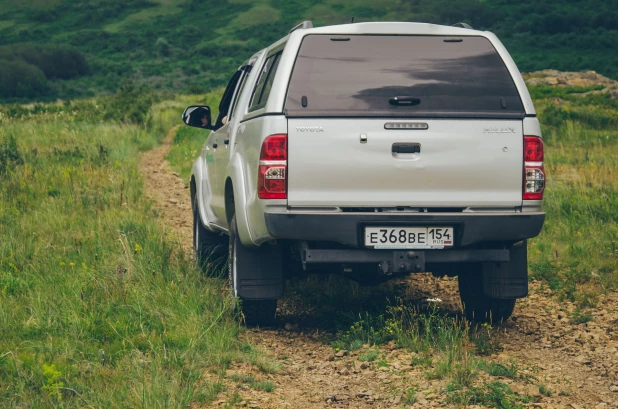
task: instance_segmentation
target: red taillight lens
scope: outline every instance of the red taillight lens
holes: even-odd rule
[[[540,137],[533,136],[525,136],[524,141],[524,162],[542,162],[544,154],[543,153],[543,143]]]
[[[287,199],[287,134],[279,134],[269,136],[264,140],[260,154],[260,165],[258,171],[258,199]]]
[[[545,186],[545,173],[543,163],[544,154],[543,149],[543,143],[541,138],[536,136],[524,136],[524,175],[523,200],[542,200]]]
[[[277,135],[272,135],[266,138],[263,143],[261,150],[260,156],[260,160],[267,161],[276,161],[287,160],[287,134],[279,134]]]

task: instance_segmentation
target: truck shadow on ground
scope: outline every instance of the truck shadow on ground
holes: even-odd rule
[[[387,325],[387,321],[393,316],[397,309],[413,310],[420,314],[438,314],[456,321],[463,320],[457,289],[457,281],[453,279],[433,277],[429,274],[418,274],[393,280],[374,286],[363,286],[345,277],[333,275],[318,275],[288,280],[285,296],[279,302],[275,327],[310,333],[321,333],[333,335],[347,330],[357,322],[373,321],[377,325]]]

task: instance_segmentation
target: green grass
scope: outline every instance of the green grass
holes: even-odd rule
[[[250,374],[244,374],[242,375],[232,375],[230,378],[235,381],[248,384],[252,389],[268,392],[272,392],[275,388],[274,384],[270,381],[260,381],[256,380],[254,375]]]
[[[546,222],[541,235],[529,241],[529,255],[532,277],[547,281],[550,287],[561,294],[561,298],[575,303],[582,308],[595,307],[598,301],[598,294],[603,291],[615,289],[618,282],[618,176],[618,104],[606,96],[589,96],[575,98],[558,104],[548,99],[537,100],[536,104],[543,130],[545,145],[545,167],[548,177],[543,210],[547,212]]]
[[[125,122],[123,117],[99,121],[86,115],[90,103],[102,105],[98,100],[77,105],[61,105],[35,108],[29,112],[4,106],[0,118],[0,205],[0,407],[187,407],[193,402],[208,404],[221,392],[221,384],[202,377],[209,370],[222,371],[235,360],[260,364],[264,370],[272,370],[272,365],[259,351],[242,349],[236,338],[239,328],[228,299],[221,297],[222,281],[205,278],[182,249],[178,237],[155,217],[151,201],[145,198],[142,177],[137,169],[140,151],[156,145],[178,114],[160,105],[153,110],[147,125]]]
[[[593,91],[598,91],[606,88],[602,85],[586,86],[555,86],[545,85],[543,86],[539,85],[529,87],[530,93],[533,99],[552,98],[567,98],[575,95],[582,94]]]
[[[550,397],[553,395],[552,391],[544,385],[539,385],[539,393],[540,393],[545,396]]]
[[[483,370],[488,374],[492,376],[502,377],[514,379],[518,378],[518,369],[515,363],[513,362],[506,364],[490,361],[479,361],[479,368]]]
[[[151,2],[157,4],[156,6],[147,8],[127,16],[120,21],[109,24],[103,27],[103,30],[110,33],[117,33],[130,28],[133,24],[145,23],[154,20],[158,17],[165,16],[169,16],[183,12],[182,6],[187,2],[184,0],[156,0]]]
[[[359,356],[359,360],[362,362],[372,362],[376,360],[378,358],[379,354],[379,349],[368,349],[368,350],[364,352]]]
[[[479,405],[501,409],[520,409],[527,406],[524,404],[534,402],[534,398],[527,396],[517,396],[506,383],[496,381],[494,382],[489,382],[477,387],[467,388],[460,388],[452,383],[446,388],[447,398],[447,402],[463,406],[474,405]]]
[[[583,312],[579,309],[577,309],[573,314],[571,317],[571,322],[574,324],[580,324],[589,322],[593,320],[593,316],[589,313]]]

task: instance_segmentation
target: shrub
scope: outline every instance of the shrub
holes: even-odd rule
[[[158,52],[160,56],[164,57],[168,57],[171,53],[171,47],[165,38],[158,38],[155,45]]]
[[[126,123],[131,123],[143,125],[147,123],[150,117],[150,109],[154,101],[153,95],[147,90],[145,86],[139,86],[131,82],[124,82],[113,96],[102,99],[104,107],[104,120],[113,120]]]
[[[45,75],[49,79],[69,79],[84,75],[89,72],[88,64],[84,56],[77,50],[64,45],[44,45],[22,44],[16,44],[0,47],[0,58],[10,61],[23,61],[39,68]]]
[[[5,98],[30,98],[47,94],[49,90],[46,78],[42,70],[31,64],[21,61],[7,61],[0,59],[0,97]]]

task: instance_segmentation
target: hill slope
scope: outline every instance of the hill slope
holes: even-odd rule
[[[573,71],[592,69],[609,77],[618,78],[618,54],[613,52],[618,46],[618,13],[609,2],[598,0],[525,0],[515,3],[504,0],[328,0],[310,2],[299,0],[224,0],[220,1],[172,0],[91,0],[76,2],[66,0],[40,1],[0,0],[0,45],[24,43],[66,45],[74,47],[86,56],[89,64],[89,74],[78,78],[52,81],[48,97],[75,97],[114,89],[125,77],[145,82],[154,89],[192,91],[200,91],[224,84],[233,69],[255,51],[286,34],[292,26],[305,19],[310,19],[317,25],[348,23],[353,15],[357,21],[416,21],[445,24],[465,21],[477,28],[495,32],[511,52],[523,72],[549,68]]]

